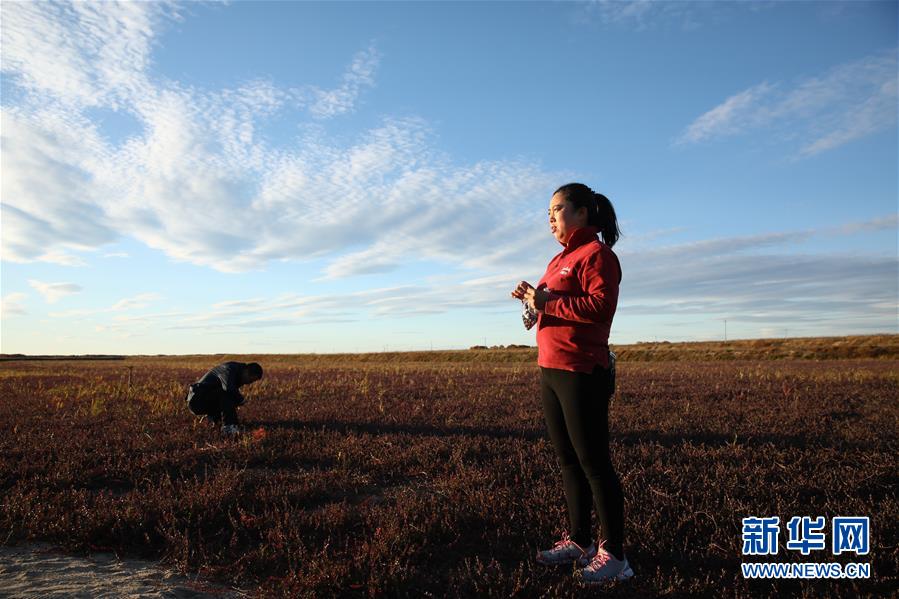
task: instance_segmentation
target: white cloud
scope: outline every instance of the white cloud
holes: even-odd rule
[[[682,320],[684,325],[715,318],[727,318],[731,327],[742,327],[743,334],[766,327],[789,328],[797,334],[825,334],[838,330],[889,331],[895,328],[897,273],[896,257],[859,254],[801,254],[783,247],[818,237],[859,234],[888,224],[893,216],[837,227],[705,240],[656,248],[618,252],[624,270],[618,318],[664,317]],[[270,298],[257,297],[219,302],[200,312],[115,318],[117,325],[223,332],[269,327],[297,327],[324,323],[363,321],[370,318],[393,318],[485,308],[508,314],[512,323],[517,307],[508,294],[520,278],[525,278],[530,258],[523,258],[516,264],[509,264],[507,273],[479,276],[449,275],[415,284],[379,288],[358,292],[317,295],[288,294]],[[538,278],[545,265],[545,255],[535,273]]]
[[[153,325],[174,329],[220,331],[259,326],[301,326],[334,322],[354,322],[369,316],[385,317],[408,316],[415,314],[439,314],[455,309],[469,309],[491,305],[509,305],[508,293],[517,281],[508,275],[505,280],[495,279],[452,284],[457,293],[448,292],[448,287],[437,285],[408,285],[371,289],[357,292],[314,295],[287,294],[271,298],[257,298],[216,303],[210,309],[170,319],[164,324]],[[116,318],[120,324],[125,320]]]
[[[646,318],[666,320],[659,334],[669,336],[697,324],[727,318],[732,331],[751,336],[763,335],[762,329],[789,329],[795,334],[824,334],[851,331],[889,331],[895,329],[897,274],[896,256],[830,253],[805,255],[796,248],[805,241],[891,229],[896,222],[896,214],[869,220],[832,227],[711,239],[652,248],[616,247],[623,267],[617,334],[627,335],[626,324]],[[517,325],[517,304],[508,294],[520,278],[535,280],[541,275],[551,251],[529,249],[504,263],[504,267],[479,274],[464,271],[421,279],[409,284],[340,293],[311,294],[289,293],[272,297],[256,295],[216,302],[197,310],[176,310],[163,304],[159,312],[142,312],[164,298],[148,293],[131,296],[103,309],[51,313],[51,317],[73,319],[90,317],[91,323],[112,334],[137,335],[161,330],[186,331],[225,335],[277,329],[296,334],[297,328],[333,323],[365,322],[374,319],[407,318],[411,315],[464,314],[464,310],[493,311]]]
[[[335,90],[313,88],[282,89],[267,81],[252,81],[235,88],[211,92],[183,87],[173,81],[150,79],[147,68],[156,31],[175,13],[142,3],[103,5],[103,18],[111,21],[101,27],[97,11],[31,6],[22,13],[4,3],[13,23],[8,39],[14,58],[3,66],[26,93],[26,100],[3,110],[3,259],[18,261],[60,259],[62,248],[93,249],[127,235],[175,259],[227,271],[257,269],[274,260],[328,259],[326,278],[385,271],[410,260],[438,260],[471,267],[507,262],[511,253],[495,248],[495,236],[509,236],[522,246],[538,222],[549,191],[561,178],[533,164],[508,161],[458,165],[434,149],[429,124],[418,118],[384,118],[381,124],[352,140],[336,143],[320,125],[286,145],[274,146],[263,133],[265,120],[280,111],[303,106],[318,120],[352,111],[363,91],[371,87],[380,58],[374,46],[356,54]],[[133,116],[141,130],[124,141],[108,140],[88,116],[87,108],[97,106],[118,110]],[[107,52],[96,40],[116,32],[128,39]],[[61,44],[64,61],[47,71],[53,43]],[[76,32],[61,42],[68,28]],[[111,77],[122,85],[105,85]]]
[[[827,327],[839,325],[839,330],[895,331],[897,306],[896,291],[899,284],[899,261],[896,257],[867,254],[807,254],[784,250],[782,246],[798,243],[817,237],[851,235],[890,228],[896,221],[896,214],[881,218],[835,227],[706,240],[631,252],[619,252],[623,273],[619,314],[679,316],[702,320],[717,317],[726,317],[731,324],[739,322],[747,325],[750,331],[755,324],[788,326],[796,333],[827,334]],[[764,255],[754,250],[765,248]]]
[[[809,156],[835,148],[849,142],[878,132],[896,124],[897,84],[895,77],[895,62],[894,65],[894,79],[885,82],[876,92],[864,99],[862,103],[843,114],[834,117],[828,130],[817,131],[817,138],[803,146],[799,152],[801,156]]]
[[[622,259],[624,276],[619,314],[685,316],[706,319],[721,315],[733,322],[774,324],[833,323],[843,321],[841,326],[863,323],[876,323],[882,331],[895,330],[898,305],[895,300],[897,263],[895,258],[865,255],[812,255],[773,253],[762,256],[733,254],[711,256],[704,260],[693,261],[689,269],[677,268],[685,262],[676,251],[665,257],[654,256],[653,262]],[[826,326],[818,327],[818,334],[826,334]]]
[[[586,5],[588,12],[595,12],[600,16],[601,20],[607,23],[623,23],[630,22],[641,28],[645,26],[645,21],[653,11],[655,3],[650,0],[595,0]]]
[[[28,314],[23,305],[24,300],[28,297],[27,294],[17,292],[8,294],[2,297],[2,303],[0,303],[0,313],[4,319],[13,316]]]
[[[100,308],[82,309],[73,309],[60,312],[53,312],[48,315],[53,318],[60,318],[73,319],[106,314],[116,312],[123,312],[143,309],[165,298],[160,294],[151,292],[147,292],[119,300],[110,306]],[[128,318],[131,316],[120,316],[124,318]]]
[[[30,91],[37,97],[47,97],[65,104],[83,106],[116,106],[147,87],[143,74],[148,62],[156,26],[163,20],[177,16],[172,4],[165,2],[142,3],[132,2],[76,3],[11,2],[2,4],[4,62],[2,70],[15,75],[18,85]]]
[[[833,230],[837,234],[842,234],[847,235],[862,232],[868,232],[891,229],[895,231],[899,228],[899,214],[892,214],[865,221],[845,224]]]
[[[813,230],[805,230],[777,233],[770,233],[742,236],[708,239],[666,246],[643,249],[637,252],[619,251],[624,257],[630,253],[638,254],[645,260],[652,259],[656,256],[662,257],[675,254],[681,259],[691,259],[756,250],[761,248],[805,241],[817,233]]]
[[[39,292],[45,299],[46,303],[55,303],[66,296],[78,293],[82,290],[81,286],[74,283],[49,283],[31,279],[28,282],[30,286]]]
[[[711,138],[740,133],[751,127],[759,125],[765,118],[759,114],[758,106],[764,97],[772,91],[772,87],[766,81],[730,97],[721,104],[699,117],[689,126],[679,140],[684,143],[698,143]]]
[[[309,108],[310,113],[317,118],[330,118],[343,113],[352,111],[362,90],[374,86],[374,75],[380,60],[380,55],[373,46],[358,53],[343,76],[341,86],[332,90],[312,89],[312,102]]]
[[[743,3],[727,2],[722,3],[654,0],[592,0],[579,4],[574,15],[575,21],[583,23],[591,23],[597,18],[605,25],[627,27],[640,31],[660,26],[674,26],[686,30],[694,30],[701,26],[702,21],[708,19],[720,19],[723,13],[743,9]],[[761,3],[756,2],[744,8],[751,8]]]
[[[65,251],[53,250],[40,255],[37,259],[39,261],[57,264],[65,266],[78,267],[86,266],[86,262],[82,257],[66,253]]]
[[[897,121],[897,58],[895,49],[836,66],[819,77],[810,77],[799,81],[790,88],[785,84],[760,83],[734,95],[699,117],[685,129],[675,143],[690,144],[763,130],[787,139],[797,137],[801,144],[796,156],[801,157],[810,156],[895,126]]]
[[[87,124],[75,125],[53,113],[25,111],[3,107],[0,113],[0,146],[3,156],[2,201],[3,238],[2,245],[4,259],[18,262],[36,260],[77,263],[78,259],[66,255],[61,248],[68,247],[82,249],[94,247],[113,240],[116,234],[103,210],[97,203],[101,191],[91,180],[89,156],[97,154],[96,136]]]
[[[408,262],[424,259],[492,271],[520,262],[520,255],[534,255],[528,249],[545,234],[545,200],[540,191],[551,190],[558,179],[522,164],[504,163],[482,163],[465,169],[430,168],[406,175],[389,191],[381,213],[362,217],[363,230],[371,228],[371,236],[375,241],[364,249],[346,254],[332,261],[326,270],[326,277],[336,277],[383,272]]]
[[[154,302],[163,299],[163,295],[156,293],[143,293],[131,297],[120,300],[110,307],[110,311],[122,311],[142,309],[147,307]]]

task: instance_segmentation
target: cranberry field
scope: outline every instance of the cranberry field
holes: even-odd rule
[[[556,540],[566,524],[561,481],[539,408],[539,374],[530,349],[347,356],[211,356],[130,358],[114,360],[17,360],[0,363],[0,542],[11,546],[46,541],[71,554],[105,551],[160,560],[164,565],[260,596],[614,596],[707,595],[887,596],[899,586],[899,503],[897,499],[899,360],[891,350],[878,358],[802,359],[775,357],[673,360],[671,345],[657,362],[647,353],[621,351],[617,395],[611,406],[612,452],[626,495],[626,550],[636,577],[602,590],[578,588],[570,568],[546,569],[534,563],[533,553]],[[780,516],[780,551],[766,561],[865,562],[872,564],[869,580],[746,581],[740,572],[742,517]],[[265,379],[245,389],[247,403],[239,412],[246,432],[232,441],[186,411],[185,388],[212,365],[230,358],[258,360],[266,370]],[[795,516],[870,516],[870,554],[863,556],[787,551],[785,523]]]

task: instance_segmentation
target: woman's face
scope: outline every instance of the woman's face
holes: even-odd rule
[[[587,212],[586,208],[575,209],[573,205],[559,193],[552,196],[548,211],[550,228],[555,238],[562,244],[567,244],[569,238],[572,232],[577,228],[586,226],[587,222]]]

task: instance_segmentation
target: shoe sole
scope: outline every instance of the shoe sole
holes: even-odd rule
[[[574,563],[578,558],[574,558],[570,560],[563,560],[557,561],[543,560],[539,558],[536,558],[536,564],[544,566],[557,566],[570,565]]]
[[[606,584],[610,582],[620,582],[629,579],[635,575],[633,571],[629,566],[614,577],[595,581],[591,581],[585,580],[579,570],[577,577],[581,584],[586,585],[599,585]]]
[[[589,560],[582,562],[580,558],[573,558],[568,560],[554,561],[550,561],[542,560],[539,558],[534,559],[538,565],[547,566],[560,566],[564,565],[566,566],[570,565],[575,564],[579,567],[585,567],[589,564]]]
[[[571,565],[572,563],[576,563],[578,567],[586,567],[592,559],[593,555],[585,560],[581,557],[580,557],[558,561],[543,560],[539,556],[534,559],[538,565],[549,566]]]

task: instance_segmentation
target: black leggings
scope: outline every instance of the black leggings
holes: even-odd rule
[[[609,456],[608,407],[614,384],[610,371],[598,366],[589,374],[541,367],[542,401],[547,428],[560,463],[570,523],[571,539],[585,548],[592,542],[591,508],[594,503],[602,528],[602,536],[606,541],[605,548],[620,560],[623,554],[624,518],[624,500],[621,485]]]

